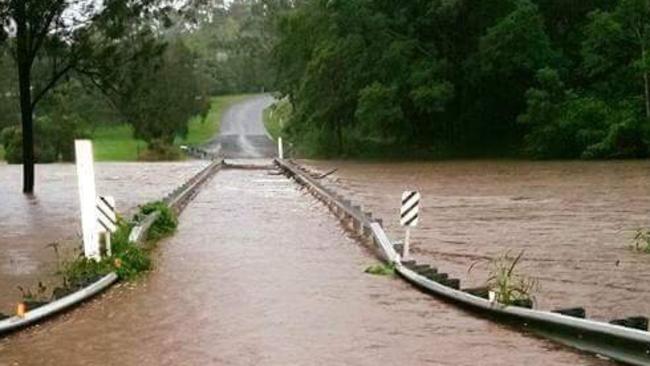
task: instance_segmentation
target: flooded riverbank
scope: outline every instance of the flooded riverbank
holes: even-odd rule
[[[605,320],[635,315],[650,316],[650,287],[645,280],[650,274],[650,255],[634,252],[629,248],[634,229],[650,226],[650,161],[576,162],[474,161],[427,162],[417,163],[369,163],[308,161],[303,162],[322,171],[338,168],[337,172],[328,178],[327,184],[338,188],[382,218],[392,238],[401,239],[404,231],[398,224],[399,201],[402,190],[419,189],[423,195],[420,226],[412,232],[413,243],[412,252],[417,261],[433,262],[456,277],[463,279],[463,287],[480,286],[487,277],[486,265],[478,264],[468,274],[468,269],[475,263],[483,263],[508,251],[516,254],[523,249],[526,253],[521,269],[539,280],[541,287],[536,296],[539,308],[546,309],[559,307],[586,306],[589,317]]]
[[[50,164],[37,166],[36,194],[30,197],[21,194],[22,167],[18,165],[8,165],[0,163],[0,246],[2,250],[0,257],[0,312],[10,312],[15,310],[15,304],[21,295],[16,286],[34,289],[40,279],[47,285],[53,278],[52,274],[57,268],[57,257],[50,243],[61,242],[62,256],[69,255],[72,244],[80,235],[80,222],[78,216],[78,195],[75,166],[71,164]],[[98,194],[115,196],[118,212],[129,215],[139,204],[160,198],[205,166],[206,162],[193,161],[170,163],[98,163],[95,168]]]
[[[15,365],[297,365],[376,365],[380,364],[433,365],[607,365],[603,361],[471,315],[419,292],[397,278],[374,276],[363,273],[366,266],[378,262],[371,251],[346,236],[338,222],[321,204],[288,179],[259,170],[224,170],[216,175],[181,215],[179,230],[175,236],[160,243],[155,270],[138,282],[113,289],[96,301],[34,329],[0,340],[0,364]]]

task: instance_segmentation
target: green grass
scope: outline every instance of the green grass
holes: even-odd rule
[[[176,143],[186,145],[198,145],[207,142],[216,135],[219,130],[222,116],[226,109],[232,105],[245,99],[251,95],[230,95],[228,96],[222,96],[213,98],[210,110],[204,121],[197,117],[195,117],[190,120],[188,127],[188,135],[183,139],[177,139]]]
[[[4,149],[2,145],[0,145],[0,161],[4,161],[5,160],[4,156],[5,158],[5,153]]]
[[[145,150],[147,146],[144,141],[134,139],[132,127],[126,123],[122,125],[100,126],[96,128],[93,135],[93,139],[95,158],[98,161],[137,161],[140,152]],[[190,120],[188,127],[188,134],[186,138],[176,140],[176,145],[198,145],[209,141],[219,130],[222,116],[224,111],[230,106],[245,99],[249,95],[230,95],[228,96],[221,96],[213,98],[210,111],[203,122],[199,117],[195,117]]]
[[[144,141],[133,138],[133,130],[131,126],[127,124],[119,125],[101,125],[96,127],[92,136],[95,158],[96,161],[137,161],[141,152],[145,150],[147,146]],[[192,118],[189,122],[188,129],[188,135],[184,138],[179,138],[174,142],[178,145],[199,145],[208,141],[214,137],[219,130],[222,116],[225,110],[232,105],[245,99],[251,95],[246,94],[238,95],[219,96],[212,99],[210,110],[204,121],[197,117]],[[4,150],[0,144],[0,160],[4,160]]]
[[[146,149],[146,143],[141,140],[137,140],[133,138],[133,130],[131,126],[126,123],[121,125],[100,126],[95,129],[93,136],[93,142],[95,158],[98,161],[134,161],[138,160],[139,152]]]

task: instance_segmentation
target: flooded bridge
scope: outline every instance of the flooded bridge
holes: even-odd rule
[[[378,262],[375,255],[340,226],[339,221],[326,210],[323,205],[295,183],[271,169],[228,169],[220,172],[208,182],[180,217],[179,231],[156,249],[156,269],[136,282],[120,284],[87,304],[35,327],[0,340],[0,365],[331,365],[423,364],[438,365],[604,365],[608,362],[475,315],[418,291],[396,278],[363,274],[365,268]],[[246,164],[270,167],[274,143],[265,135],[260,112],[271,100],[264,96],[248,101],[227,112],[221,134],[207,148],[234,158],[256,158]]]

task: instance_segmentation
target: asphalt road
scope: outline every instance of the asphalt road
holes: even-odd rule
[[[276,150],[275,145],[265,128],[262,117],[263,110],[272,104],[274,99],[269,95],[259,95],[251,98],[230,107],[225,113],[222,119],[220,131],[218,136],[203,147],[210,152],[220,154],[226,158],[233,159],[262,158],[270,158],[276,156]]]

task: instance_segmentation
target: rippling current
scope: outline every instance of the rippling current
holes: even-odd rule
[[[257,170],[224,170],[215,176],[181,215],[177,235],[159,243],[154,271],[137,282],[119,285],[90,303],[37,327],[0,340],[0,365],[370,365],[531,365],[606,365],[604,361],[474,316],[420,292],[395,277],[372,276],[364,273],[365,267],[378,262],[372,252],[357,241],[348,237],[337,221],[322,204],[284,177]]]
[[[391,235],[398,240],[405,234],[398,221],[399,200],[403,190],[419,190],[422,194],[420,224],[412,233],[412,252],[419,261],[436,263],[439,267],[464,280],[462,285],[469,287],[483,284],[488,275],[487,262],[508,252],[515,256],[524,250],[524,259],[520,271],[539,280],[536,301],[539,308],[547,309],[585,306],[589,317],[604,320],[637,315],[650,316],[650,255],[631,251],[631,238],[638,227],[650,228],[650,161],[558,162],[491,161],[490,160],[408,163],[305,162],[316,169],[325,172],[338,167],[327,183],[359,202],[383,219]]]
[[[38,165],[36,171],[35,196],[22,195],[22,166],[0,164],[0,249],[0,312],[9,312],[15,310],[15,303],[21,296],[17,286],[34,291],[41,280],[51,289],[57,282],[53,274],[57,269],[57,261],[69,258],[76,246],[72,244],[80,235],[79,207],[76,169],[73,164],[60,164]],[[96,163],[96,182],[98,194],[115,196],[118,212],[125,214],[131,213],[137,205],[161,198],[204,166],[205,162],[190,161],[174,163]],[[50,244],[59,241],[59,259]]]

